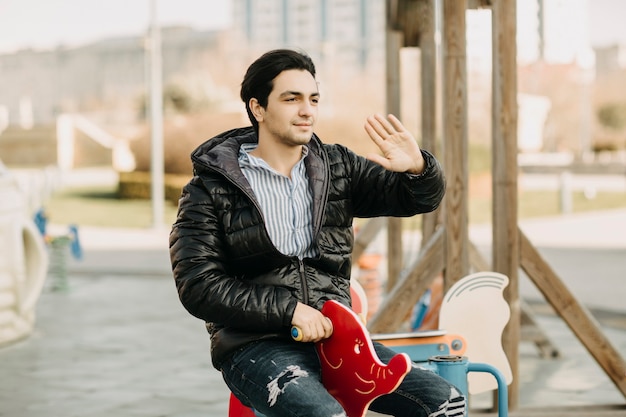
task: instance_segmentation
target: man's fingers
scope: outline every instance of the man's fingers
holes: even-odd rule
[[[324,317],[322,321],[314,324],[308,328],[304,327],[305,330],[299,326],[293,325],[290,332],[292,339],[299,342],[315,342],[330,337],[333,332],[333,327],[332,323],[328,317]]]
[[[392,114],[389,114],[388,117],[389,120],[393,126],[394,130],[398,132],[403,132],[405,129],[403,125],[397,117]]]
[[[331,336],[334,330],[334,329],[331,319],[325,316],[327,324],[325,327],[325,332],[324,337],[327,338]]]
[[[367,123],[365,124],[365,128],[368,134],[373,141],[380,147],[384,141],[388,134],[384,128],[377,119],[372,116],[367,118]]]
[[[387,136],[388,135],[392,135],[398,133],[396,128],[395,128],[394,124],[390,123],[390,119],[389,117],[390,115],[386,118],[379,114],[375,114],[376,119],[384,129]]]
[[[376,114],[367,118],[368,122],[370,125],[376,132],[380,137],[383,140],[390,135],[396,133],[395,129],[389,121],[379,114]]]
[[[379,147],[388,139],[393,136],[404,134],[406,131],[403,125],[398,118],[391,114],[389,114],[386,118],[379,114],[377,114],[368,117],[365,126],[366,131],[371,138]]]
[[[315,323],[314,328],[311,335],[311,341],[316,342],[329,337],[332,335],[333,329],[332,323],[328,317],[322,316],[322,320]]]
[[[290,329],[290,334],[293,339],[300,342],[316,342],[328,337],[332,334],[332,322],[319,311],[298,301],[292,320],[292,326]]]
[[[379,146],[383,139],[374,128],[368,119],[368,121],[364,126],[365,129],[369,137],[371,138],[373,142]]]

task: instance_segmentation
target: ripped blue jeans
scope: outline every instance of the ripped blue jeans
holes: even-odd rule
[[[242,403],[269,417],[289,416],[326,417],[345,417],[345,412],[339,403],[329,394],[321,383],[320,364],[313,344],[290,342],[275,340],[267,340],[254,343],[236,353],[222,365],[222,375],[229,388]],[[431,371],[414,367],[395,392],[378,398],[372,403],[369,410],[398,417],[461,417],[465,415],[466,404],[464,396],[455,387]],[[374,341],[377,354],[383,363],[387,363],[396,353]]]

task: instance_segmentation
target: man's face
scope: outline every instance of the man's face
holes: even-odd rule
[[[280,144],[290,146],[296,146],[307,144],[311,139],[318,112],[319,93],[318,86],[314,78],[307,70],[287,70],[279,74],[274,80],[274,86],[269,96],[266,108],[260,108],[261,116],[259,123],[259,138],[268,139]]]

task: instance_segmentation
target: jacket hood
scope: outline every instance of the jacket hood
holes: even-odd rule
[[[201,171],[205,168],[222,166],[229,163],[237,162],[239,148],[242,143],[253,142],[257,142],[257,136],[252,126],[232,129],[221,133],[206,141],[197,147],[191,154],[194,171]]]

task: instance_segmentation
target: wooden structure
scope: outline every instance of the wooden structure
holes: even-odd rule
[[[622,394],[626,395],[626,365],[619,353],[604,336],[590,313],[571,293],[518,227],[517,206],[517,117],[516,0],[441,0],[443,60],[442,65],[443,151],[443,159],[447,180],[447,191],[443,206],[437,212],[425,216],[423,224],[423,246],[419,257],[409,267],[402,269],[402,240],[399,219],[390,219],[388,227],[388,242],[389,284],[387,295],[378,311],[367,324],[372,333],[393,331],[401,325],[406,315],[438,274],[444,274],[444,291],[469,272],[472,266],[478,269],[488,265],[468,237],[468,143],[465,15],[468,8],[489,7],[492,13],[492,192],[492,270],[508,276],[511,282],[504,294],[511,310],[511,318],[503,336],[503,344],[511,365],[514,377],[509,394],[510,409],[518,408],[519,372],[518,353],[522,304],[519,297],[519,269],[522,268],[595,359]],[[435,149],[437,112],[435,26],[435,6],[440,3],[432,0],[387,0],[387,99],[389,112],[400,114],[399,71],[399,49],[403,46],[417,46],[421,48],[422,139],[424,148]]]

